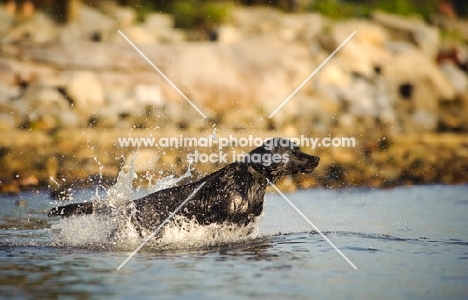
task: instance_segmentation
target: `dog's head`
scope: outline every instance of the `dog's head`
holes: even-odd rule
[[[319,163],[319,157],[313,156],[300,151],[299,147],[293,142],[287,139],[281,138],[274,138],[269,140],[268,140],[261,146],[251,151],[243,158],[243,162],[248,164],[272,182],[276,182],[280,178],[284,176],[300,173],[311,173]]]

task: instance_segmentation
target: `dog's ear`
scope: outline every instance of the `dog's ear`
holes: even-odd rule
[[[264,142],[262,146],[258,147],[261,148],[262,148],[268,151],[272,151],[276,143],[275,144],[275,139],[278,139],[276,138],[272,138],[274,139],[270,139]]]
[[[272,153],[279,153],[281,154],[289,151],[290,150],[295,151],[299,151],[300,150],[297,144],[292,141],[288,139],[275,137],[266,141],[263,145],[264,148]]]
[[[242,161],[249,164],[255,168],[259,170],[264,170],[264,173],[270,173],[277,169],[289,159],[287,157],[290,150],[288,147],[292,144],[289,140],[285,139],[277,138],[266,140],[263,145],[251,151],[243,157]]]

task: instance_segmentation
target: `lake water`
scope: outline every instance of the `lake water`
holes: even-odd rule
[[[130,299],[158,298],[203,299],[398,299],[468,299],[468,185],[450,186],[435,185],[429,186],[400,187],[387,190],[359,189],[319,189],[305,190],[286,195],[357,267],[356,271],[276,193],[267,194],[264,215],[255,238],[240,240],[232,237],[214,243],[210,242],[211,233],[196,232],[198,243],[166,240],[170,247],[163,249],[144,247],[118,271],[117,267],[131,254],[131,247],[119,247],[118,242],[109,248],[99,235],[105,229],[99,220],[49,220],[44,212],[58,203],[49,199],[47,192],[24,193],[19,196],[0,198],[0,298],[82,299],[95,298]],[[89,200],[95,191],[90,190],[78,190],[75,196],[77,201]],[[27,201],[26,207],[19,207],[16,203],[19,198]],[[82,243],[89,238],[91,243]]]

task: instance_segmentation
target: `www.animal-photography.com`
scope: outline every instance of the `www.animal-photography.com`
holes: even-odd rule
[[[466,299],[468,295],[468,218],[468,2],[460,0],[399,1],[347,0],[0,0],[0,270],[0,299],[371,299]]]

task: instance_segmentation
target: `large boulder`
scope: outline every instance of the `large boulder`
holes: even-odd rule
[[[72,104],[72,106],[82,117],[87,117],[104,107],[104,91],[99,79],[95,73],[86,71],[77,71],[68,73],[64,90],[69,100]]]
[[[13,15],[6,10],[3,5],[0,5],[0,35],[4,36],[6,32],[8,32],[14,25],[14,19]],[[2,41],[3,43],[3,38]]]
[[[241,33],[239,29],[233,26],[230,26],[224,25],[219,27],[218,32],[218,41],[221,43],[232,43],[239,42],[244,38]]]
[[[441,72],[442,71],[447,78],[452,84],[456,93],[459,94],[464,92],[468,90],[468,78],[467,73],[464,72],[453,63],[451,62],[445,62],[440,65]]]
[[[465,117],[468,116],[468,91],[466,91],[459,96],[459,99],[461,103],[462,112],[462,116],[464,116],[462,119],[463,124],[462,126],[465,131],[468,131],[468,118]]]
[[[377,23],[386,28],[389,32],[392,38],[396,40],[404,40],[413,43],[418,46],[424,55],[433,59],[437,54],[439,41],[437,28],[426,25],[423,19],[415,18],[411,18],[379,12],[372,13],[372,19]]]
[[[74,127],[79,125],[78,119],[71,110],[70,102],[58,91],[56,87],[45,85],[42,83],[36,83],[31,85],[25,90],[24,94],[21,98],[11,102],[11,112],[17,112],[24,117],[22,126],[26,125],[33,128],[48,130],[60,127]]]
[[[109,41],[114,32],[117,30],[118,21],[107,15],[103,14],[97,9],[87,5],[78,5],[75,9],[76,11],[76,15],[70,23],[60,30],[59,41],[66,43],[81,41],[92,41],[94,42]]]
[[[389,85],[389,91],[395,99],[395,107],[403,127],[410,131],[422,129],[433,130],[437,128],[438,112],[439,100],[448,99],[453,99],[455,95],[455,91],[452,84],[440,70],[433,60],[429,59],[419,51],[415,50],[396,55],[382,64],[382,73]]]
[[[144,108],[148,106],[157,107],[161,107],[165,104],[162,98],[161,90],[159,86],[153,85],[138,84],[134,87],[132,91],[132,95],[135,100],[137,105]]]
[[[135,10],[131,7],[125,6],[120,6],[113,1],[103,1],[98,4],[103,12],[108,15],[112,17],[113,19],[117,21],[117,26],[120,28],[126,28],[134,25],[137,20],[137,14]]]
[[[70,110],[70,104],[64,97],[57,89],[52,87],[39,84],[34,84],[29,87],[25,92],[23,99],[27,101],[30,114],[58,114],[66,110]]]
[[[241,31],[242,35],[248,38],[255,37],[261,35],[269,34],[277,31],[278,27],[281,23],[282,17],[281,13],[278,10],[266,7],[253,7],[248,9],[246,8],[238,8],[234,10],[231,14],[230,21],[233,26],[237,28]]]
[[[354,31],[356,32],[348,42],[338,51],[333,59],[341,66],[342,70],[348,74],[355,73],[371,78],[375,75],[375,69],[379,67],[381,62],[387,59],[391,55],[384,46],[389,40],[387,32],[380,26],[364,21],[347,21],[338,24],[332,28],[329,34],[323,35],[320,39],[322,46],[330,53],[336,50],[338,46],[342,44]]]
[[[134,26],[127,28],[123,29],[122,32],[132,43],[137,44],[153,44],[157,42],[157,38],[156,34],[152,32],[147,28],[143,26]],[[115,42],[124,44],[129,43],[119,34],[115,34],[113,38],[114,43]]]
[[[169,30],[173,29],[175,25],[173,16],[166,14],[154,13],[150,13],[152,14],[147,14],[145,18],[145,27],[152,31],[157,32],[165,30]]]
[[[315,76],[311,78],[311,82],[317,87],[320,88],[324,86],[339,87],[347,87],[351,85],[352,80],[350,72],[346,70],[347,66],[346,66],[336,59],[329,60],[325,66],[323,66]],[[319,57],[323,59],[322,61],[326,59],[325,53]],[[321,64],[317,63],[314,67],[316,68]]]
[[[2,38],[2,43],[26,43],[30,44],[33,43],[42,44],[51,43],[56,41],[59,33],[59,31],[56,25],[51,18],[46,15],[42,13],[35,13],[32,18],[25,21],[19,23],[13,28],[7,31]]]
[[[19,98],[21,94],[21,92],[19,88],[11,85],[0,82],[0,104],[4,104],[8,103],[12,100]]]
[[[347,111],[348,112],[355,115],[371,115],[376,116],[378,113],[374,96],[375,96],[375,88],[368,82],[360,78],[357,78],[353,80],[353,83],[348,87],[342,88],[339,93],[344,102],[346,103]]]
[[[263,36],[269,36],[272,38],[279,39],[284,42],[301,41],[310,42],[318,36],[326,22],[320,14],[295,14],[293,15],[283,14],[279,11],[268,7],[254,7],[250,8],[237,8],[233,9],[227,22],[227,28],[222,27],[220,34],[221,40],[226,40],[228,36],[234,32],[232,28],[236,29],[235,35],[237,40],[237,36],[247,39]]]
[[[282,16],[280,25],[278,23],[278,35],[282,40],[286,42],[291,41],[312,42],[318,37],[322,30],[324,26],[327,22],[320,14],[306,13],[307,14],[286,14]]]

